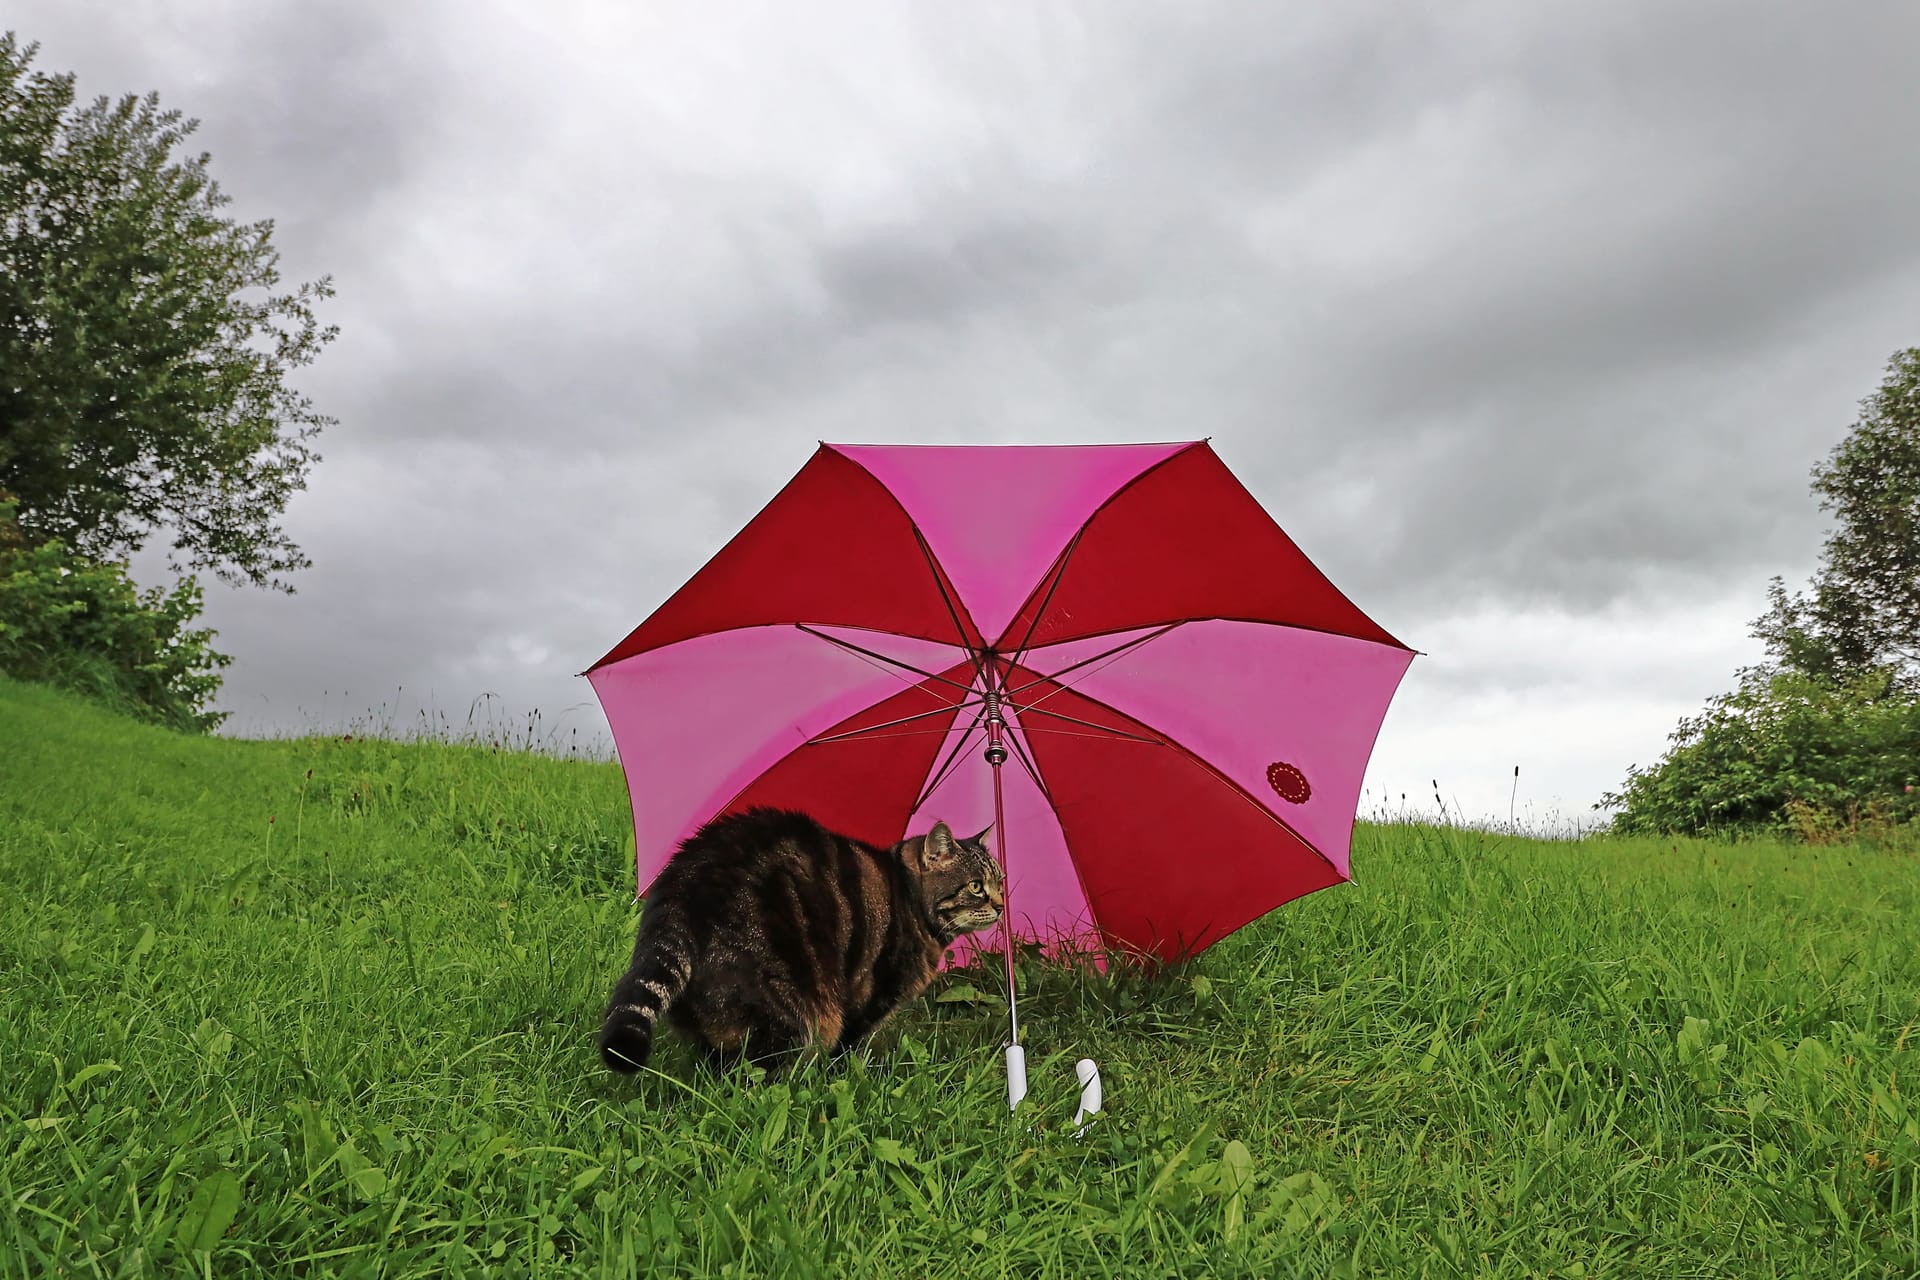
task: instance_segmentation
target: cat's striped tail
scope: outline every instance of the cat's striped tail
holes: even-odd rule
[[[643,918],[630,967],[614,988],[598,1042],[603,1061],[614,1071],[633,1072],[645,1065],[650,1053],[657,1021],[686,986],[693,972],[693,939],[676,910],[663,913],[648,912]]]

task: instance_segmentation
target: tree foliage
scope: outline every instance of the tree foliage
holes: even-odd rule
[[[1877,393],[1863,401],[1861,415],[1847,436],[1813,472],[1812,490],[1835,520],[1809,591],[1788,594],[1777,577],[1770,586],[1770,610],[1755,622],[1754,634],[1766,643],[1772,661],[1787,669],[1842,679],[1885,668],[1896,673],[1902,684],[1912,688],[1920,674],[1920,347],[1897,352]]]
[[[1651,768],[1632,767],[1620,790],[1605,795],[1596,807],[1617,809],[1613,827],[1622,832],[1707,832],[1785,826],[1807,834],[1834,828],[1884,827],[1915,821],[1913,784],[1920,783],[1920,347],[1895,354],[1880,390],[1862,402],[1862,413],[1849,433],[1813,471],[1812,491],[1835,522],[1808,590],[1789,594],[1778,577],[1769,585],[1770,608],[1753,626],[1767,647],[1769,662],[1742,672],[1738,689],[1713,699],[1699,715],[1681,720],[1665,756]]]
[[[1738,689],[1712,699],[1700,714],[1682,720],[1670,738],[1670,750],[1654,768],[1631,770],[1620,791],[1603,796],[1601,805],[1620,809],[1613,826],[1621,833],[1711,833],[1790,825],[1797,813],[1853,815],[1891,826],[1915,817],[1914,795],[1905,788],[1920,779],[1920,700],[1899,692],[1887,670],[1875,671],[1842,680],[1768,667],[1744,671]]]
[[[317,457],[311,442],[328,420],[288,384],[288,374],[312,361],[336,331],[318,324],[313,306],[332,292],[327,278],[282,291],[271,221],[239,223],[220,212],[231,201],[208,175],[208,155],[176,155],[198,123],[159,106],[157,94],[74,106],[74,77],[31,70],[36,47],[0,35],[0,488],[18,498],[20,528],[29,540],[55,539],[98,562],[129,555],[159,529],[169,533],[176,557],[228,580],[289,590],[284,575],[309,563],[279,525],[284,508]]]
[[[214,631],[192,627],[203,606],[200,586],[191,576],[178,579],[170,590],[138,591],[122,563],[100,562],[71,552],[58,539],[28,539],[19,528],[14,502],[0,494],[0,671],[15,678],[56,685],[98,698],[138,718],[183,730],[207,731],[219,726],[226,714],[206,709],[221,685],[220,671],[231,659],[211,649]]]

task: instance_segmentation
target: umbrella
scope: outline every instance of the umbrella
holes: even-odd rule
[[[957,831],[992,826],[1009,887],[1000,935],[1008,970],[1012,1043],[1019,1044],[1012,966],[1015,942],[1171,959],[1192,954],[1286,901],[1349,878],[1349,843],[1365,767],[1392,696],[1414,655],[1336,590],[1203,442],[1091,446],[825,445],[722,550],[586,673],[606,714],[633,801],[638,887],[642,893],[679,843],[713,817],[759,805],[801,809],[845,834],[886,846],[943,818]],[[953,959],[988,944],[969,937],[956,942]]]

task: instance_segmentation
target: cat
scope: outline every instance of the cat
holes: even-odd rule
[[[811,1044],[839,1054],[856,1046],[898,1008],[922,994],[955,937],[994,926],[1004,909],[1003,873],[985,842],[986,833],[959,840],[944,822],[886,849],[830,831],[805,813],[756,807],[711,821],[683,842],[649,888],[629,969],[613,990],[598,1042],[603,1061],[615,1071],[632,1072],[646,1064],[662,1014],[722,1067],[742,1059],[766,1067],[783,1066]]]

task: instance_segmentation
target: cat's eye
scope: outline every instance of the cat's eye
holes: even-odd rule
[[[980,880],[976,879],[969,882],[966,887],[971,892],[977,895],[983,893],[983,885]]]

